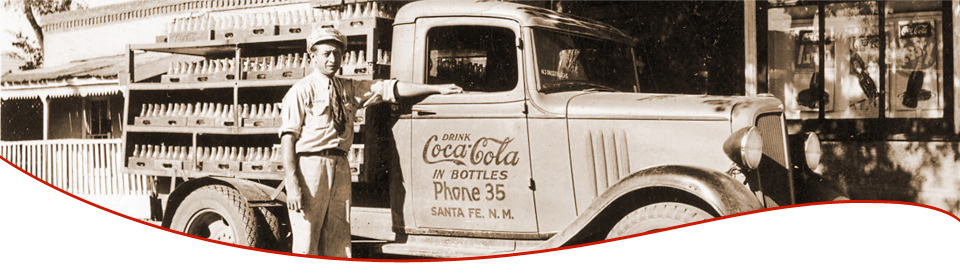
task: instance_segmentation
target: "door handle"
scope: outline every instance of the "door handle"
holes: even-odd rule
[[[414,107],[416,108],[412,108],[412,112],[413,111],[419,116],[425,116],[432,115],[436,115],[436,112],[431,111],[426,109],[418,108]]]

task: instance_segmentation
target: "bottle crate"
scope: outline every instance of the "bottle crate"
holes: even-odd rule
[[[242,104],[240,116],[242,122],[241,127],[279,127],[282,123],[280,116],[280,109],[279,107],[280,103],[262,103],[258,104]]]
[[[154,166],[154,159],[146,157],[129,157],[128,160],[128,168],[148,169],[152,169]]]
[[[264,162],[253,161],[249,162],[242,162],[240,171],[250,173],[278,173],[283,172],[283,163],[276,161],[268,161]]]
[[[278,36],[282,36],[309,35],[313,30],[313,26],[310,24],[290,24],[288,25],[284,25],[278,26]]]
[[[180,31],[174,32],[169,33],[166,40],[168,43],[189,42],[204,41],[208,41],[212,40],[213,36],[213,30],[203,29],[205,30]]]
[[[170,103],[166,104],[142,104],[140,116],[134,117],[134,126],[166,127],[170,126],[181,127],[232,127],[238,125],[233,115],[234,109],[233,104],[196,103],[192,104],[188,103]]]
[[[172,75],[161,75],[161,83],[189,83],[212,82],[220,82],[236,80],[237,78],[236,73],[230,72],[219,72],[215,73],[204,73],[194,74]]]
[[[145,126],[164,127],[171,126],[178,127],[187,126],[187,120],[185,117],[165,116],[157,116],[155,117],[135,117],[134,121],[134,125],[141,126]]]

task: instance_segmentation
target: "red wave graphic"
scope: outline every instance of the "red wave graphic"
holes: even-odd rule
[[[5,221],[0,232],[5,238],[0,261],[13,262],[246,262],[315,262],[338,261],[369,262],[533,263],[736,263],[736,223],[960,223],[960,218],[935,207],[913,203],[886,201],[843,201],[814,203],[780,207],[722,217],[651,232],[604,241],[552,249],[482,257],[447,259],[406,260],[346,259],[291,254],[222,243],[184,234],[131,218],[83,200],[41,180],[3,159],[0,163],[4,188],[0,195],[0,207],[6,210]]]

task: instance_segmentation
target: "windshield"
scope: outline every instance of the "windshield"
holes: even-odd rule
[[[589,89],[594,89],[627,92],[635,92],[636,77],[630,46],[622,43],[596,38],[591,38],[544,29],[534,29],[535,44],[539,74],[540,92],[545,93]]]

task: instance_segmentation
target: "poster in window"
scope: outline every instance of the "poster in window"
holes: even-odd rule
[[[821,79],[819,69],[819,33],[813,30],[800,30],[797,39],[797,50],[794,68],[793,84],[795,88],[795,95],[787,95],[787,98],[793,98],[796,102],[798,107],[801,112],[819,112],[820,97],[823,98],[825,112],[832,112],[834,108],[833,87],[834,80],[831,72],[834,71],[834,46],[828,34],[825,45],[825,71],[827,72],[822,78],[824,83],[820,83]]]
[[[932,20],[899,21],[896,26],[896,45],[895,62],[891,82],[891,102],[895,117],[922,117],[937,116],[942,110],[943,105],[940,74],[940,44],[936,30],[936,21]]]
[[[880,44],[885,40],[878,33],[878,29],[859,26],[849,28],[848,48],[844,50],[845,56],[840,65],[842,69],[839,76],[842,80],[843,94],[843,104],[849,117],[864,118],[873,118],[878,117],[880,109],[880,97],[884,95],[880,87],[879,77],[881,69],[879,64]]]

